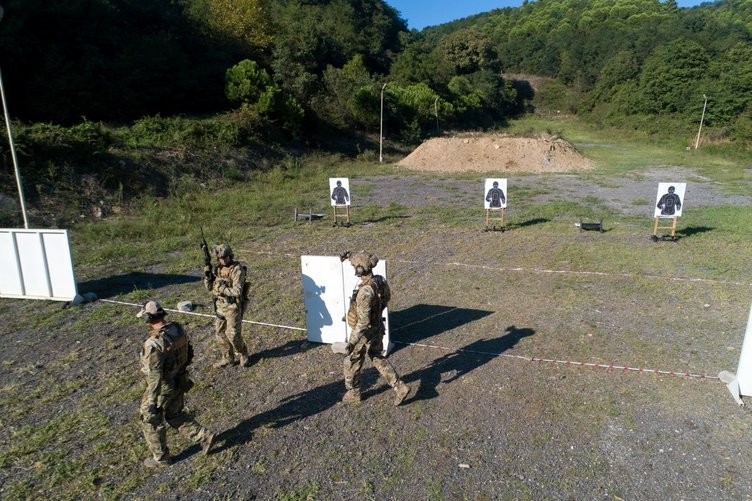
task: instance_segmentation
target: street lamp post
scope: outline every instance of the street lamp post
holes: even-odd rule
[[[379,162],[382,163],[383,161],[383,111],[384,95],[384,91],[388,83],[384,83],[381,90],[380,105],[380,125],[379,148]]]
[[[434,103],[435,113],[437,128],[437,134],[439,134],[440,133],[439,124],[438,107],[438,104],[439,96],[437,96]]]
[[[25,204],[23,191],[17,159],[13,140],[10,120],[2,79],[2,75],[0,71],[0,95],[2,99],[2,103],[7,130],[11,154],[14,167],[17,184],[19,195],[21,209],[24,222],[24,228],[28,229],[29,227]],[[2,8],[0,5],[0,21],[1,21],[4,13]]]
[[[700,137],[701,130],[703,125],[704,117],[706,109],[707,101],[707,97],[704,93],[703,95],[704,101],[703,111],[702,112],[701,119],[695,144],[694,149],[698,149]]]

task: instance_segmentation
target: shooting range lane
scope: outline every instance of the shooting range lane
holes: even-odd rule
[[[575,367],[605,369],[609,371],[635,372],[649,374],[669,375],[697,379],[718,380],[717,376],[709,375],[704,371],[659,369],[640,364],[596,362],[577,360],[577,357],[528,355],[523,353],[512,353],[513,347],[507,347],[502,344],[500,350],[477,348],[473,347],[472,337],[477,335],[476,328],[484,328],[474,322],[459,327],[460,336],[456,328],[439,334],[451,334],[451,336],[438,335],[427,343],[425,339],[418,341],[402,339],[405,332],[411,328],[419,330],[425,322],[434,320],[429,314],[410,322],[393,323],[392,331],[396,333],[392,342],[400,347],[409,347],[443,351],[449,353],[461,353],[469,355],[488,355],[548,364],[568,365]],[[455,269],[460,273],[477,272],[482,276],[487,273],[506,275],[507,287],[511,276],[517,275],[546,277],[550,275],[567,276],[575,280],[632,280],[636,279],[651,280],[667,280],[678,283],[684,283],[700,287],[751,287],[752,283],[685,277],[664,277],[657,275],[633,273],[614,273],[518,267],[504,267],[472,264],[456,261],[440,263],[444,268]],[[277,323],[243,320],[246,323],[305,332],[306,328]],[[299,260],[300,256],[290,253],[278,253],[242,249],[243,254],[269,255]],[[409,270],[419,264],[415,261],[400,259],[394,259],[395,266],[404,265]],[[446,308],[433,314],[438,321],[446,321],[451,309]],[[167,309],[175,313],[210,318],[214,315]],[[109,300],[101,301],[130,306],[137,308],[140,304]],[[399,269],[394,279],[411,280],[399,275]],[[496,332],[501,324],[491,324]],[[400,321],[400,310],[393,317]],[[622,352],[619,358],[625,359],[627,352]],[[531,351],[544,345],[534,344]],[[460,345],[466,337],[468,344]],[[598,358],[604,358],[607,354],[601,353]],[[544,333],[540,331],[535,334],[539,337]],[[461,331],[466,331],[467,335],[463,336]],[[450,343],[452,339],[459,342]]]

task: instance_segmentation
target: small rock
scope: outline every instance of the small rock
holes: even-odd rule
[[[182,301],[177,304],[177,310],[185,312],[189,312],[193,311],[194,307],[194,306],[191,301]]]

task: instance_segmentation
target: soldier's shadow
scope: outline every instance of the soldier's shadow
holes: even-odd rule
[[[249,419],[243,420],[235,427],[224,431],[217,437],[217,441],[220,445],[214,448],[212,452],[219,452],[225,449],[246,443],[252,439],[253,431],[261,427],[268,428],[281,428],[296,421],[315,415],[337,404],[341,399],[344,392],[343,381],[339,380],[321,386],[292,395],[282,400],[276,408],[256,415]]]
[[[436,359],[429,365],[424,368],[405,376],[403,379],[408,383],[417,382],[418,386],[414,394],[406,402],[431,399],[439,395],[437,389],[439,384],[448,384],[497,357],[517,344],[522,338],[534,335],[535,331],[529,328],[518,328],[513,325],[507,328],[504,335],[494,339],[481,339],[473,342],[462,348]]]
[[[262,360],[276,358],[280,358],[294,355],[305,351],[312,345],[300,340],[292,340],[273,348],[269,348],[249,355],[251,362],[251,366]]]
[[[392,351],[397,351],[407,344],[417,342],[456,328],[460,326],[480,319],[493,313],[492,311],[456,307],[440,305],[418,304],[403,310],[398,311],[389,315],[390,331],[390,339],[396,343]]]
[[[81,282],[77,284],[78,290],[83,292],[94,292],[98,298],[107,298],[138,290],[158,289],[164,286],[189,283],[200,281],[200,277],[185,275],[154,273],[133,272],[125,274]]]

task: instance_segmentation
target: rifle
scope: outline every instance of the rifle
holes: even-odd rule
[[[210,281],[212,277],[211,257],[206,240],[204,234],[203,229],[200,225],[201,237],[201,242],[200,246],[203,251],[204,255],[204,267],[205,275]]]
[[[214,277],[211,264],[211,257],[206,240],[204,234],[203,229],[200,225],[201,237],[201,242],[200,246],[203,251],[204,255],[204,271],[206,279],[208,282],[210,287],[213,282],[215,277]],[[216,315],[216,311],[217,313],[216,304],[216,297],[213,301],[213,308]]]
[[[211,257],[209,252],[208,245],[206,241],[202,227],[200,225],[201,236],[202,240],[200,246],[203,251],[204,255],[204,266],[211,266]]]

